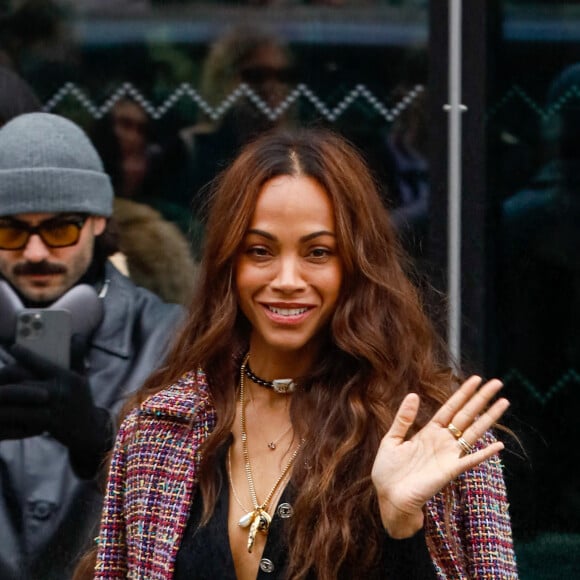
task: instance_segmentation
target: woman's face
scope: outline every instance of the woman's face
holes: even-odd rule
[[[307,350],[311,356],[320,339],[322,329],[326,327],[335,309],[341,286],[343,269],[341,259],[338,254],[334,213],[331,201],[325,190],[314,180],[308,177],[277,176],[265,183],[258,197],[254,214],[238,255],[236,267],[236,283],[240,307],[253,327],[251,340],[253,354],[259,349],[289,351]]]

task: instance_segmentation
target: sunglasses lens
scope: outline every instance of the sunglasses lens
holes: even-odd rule
[[[37,226],[29,226],[25,224],[13,223],[4,223],[0,222],[0,249],[7,250],[20,250],[26,247],[32,234],[38,234],[46,246],[55,248],[71,246],[77,243],[79,239],[81,230],[87,218],[73,219],[53,219],[47,220]]]
[[[12,250],[19,249],[25,245],[28,238],[28,232],[20,228],[6,225],[0,225],[0,249]]]
[[[40,227],[40,234],[44,242],[51,247],[64,247],[72,245],[78,241],[80,233],[80,227],[75,223],[71,223],[64,222],[60,223],[54,223],[45,225]]]

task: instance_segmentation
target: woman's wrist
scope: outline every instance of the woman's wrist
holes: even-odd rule
[[[412,513],[403,512],[395,507],[388,499],[383,499],[379,498],[379,506],[380,514],[383,526],[387,534],[394,539],[406,539],[415,535],[419,530],[423,528],[424,522],[424,512],[420,509]]]

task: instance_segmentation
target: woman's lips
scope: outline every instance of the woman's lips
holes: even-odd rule
[[[264,309],[269,319],[277,323],[288,324],[296,324],[301,322],[306,318],[312,310],[313,306],[297,305],[280,306],[268,305],[264,305]]]

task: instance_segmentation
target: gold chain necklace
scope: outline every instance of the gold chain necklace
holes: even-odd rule
[[[232,477],[231,458],[231,446],[230,446],[227,453],[228,469],[228,476],[230,485],[235,499],[237,503],[243,512],[247,513],[249,510],[241,501],[234,486]]]
[[[249,530],[247,546],[248,552],[251,553],[255,542],[255,538],[258,531],[267,534],[272,519],[267,510],[268,505],[277,489],[288,473],[293,462],[297,455],[302,444],[302,440],[292,454],[278,478],[262,503],[258,504],[257,496],[253,479],[247,441],[245,410],[245,387],[244,382],[245,366],[250,354],[247,354],[240,368],[240,401],[241,409],[240,416],[242,449],[244,461],[245,472],[254,509],[240,518],[238,525],[244,528],[249,526]]]
[[[246,513],[250,511],[242,502],[234,486],[232,478],[231,457],[231,446],[230,446],[227,453],[228,471],[228,478],[231,489],[233,493],[234,498],[236,502],[243,512]],[[280,494],[282,490],[278,490],[278,492],[274,495],[272,499],[276,498],[278,494]]]

